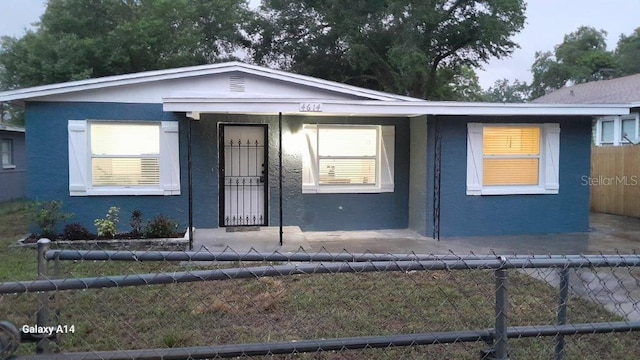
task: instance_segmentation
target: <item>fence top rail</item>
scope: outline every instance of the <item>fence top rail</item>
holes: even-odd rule
[[[299,252],[274,252],[270,253],[260,252],[252,249],[246,252],[237,252],[229,248],[219,252],[211,252],[207,250],[193,251],[149,251],[95,250],[48,250],[45,254],[45,259],[50,260],[73,261],[81,260],[102,261],[191,261],[232,262],[241,261],[304,262],[361,262],[384,261],[463,261],[504,259],[509,262],[513,260],[554,260],[583,261],[590,262],[610,259],[613,262],[639,259],[640,255],[635,254],[625,255],[621,254],[613,255],[501,255],[497,254],[485,255],[478,255],[474,254],[464,255],[448,254],[442,255],[413,253],[403,254],[381,253],[350,253],[346,251],[335,253],[324,251],[309,253],[301,249]]]
[[[0,294],[45,291],[89,289],[163,284],[265,277],[275,277],[293,275],[380,272],[394,272],[485,269],[485,270],[539,268],[622,267],[640,267],[640,256],[616,257],[603,256],[598,258],[578,258],[564,259],[560,258],[538,259],[508,259],[503,257],[498,259],[403,261],[338,262],[290,264],[253,267],[232,268],[178,272],[135,274],[120,276],[106,276],[82,278],[52,279],[0,283]]]
[[[385,348],[395,346],[428,345],[433,344],[490,341],[495,333],[495,329],[494,329],[392,335],[382,336],[372,336],[303,340],[282,342],[218,345],[194,347],[106,351],[48,354],[15,356],[15,360],[30,360],[53,359],[69,360],[108,359],[116,360],[169,358],[176,359],[231,358],[249,356],[270,356],[282,354],[292,354],[325,351],[338,351],[346,349]],[[640,322],[616,322],[612,323],[586,323],[563,325],[549,325],[510,327],[506,329],[507,337],[513,338],[566,335],[625,332],[640,331]]]

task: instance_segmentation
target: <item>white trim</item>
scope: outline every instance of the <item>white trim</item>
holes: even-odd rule
[[[25,128],[12,125],[2,124],[0,124],[0,131],[14,132],[25,133]]]
[[[339,100],[330,100],[299,98],[248,98],[244,97],[224,98],[212,98],[203,96],[182,98],[174,97],[164,97],[163,102],[163,110],[167,112],[184,112],[256,114],[300,114],[300,103],[316,102],[322,105],[322,113],[304,113],[308,115],[314,114],[319,116],[343,114],[348,115],[407,116],[430,115],[499,115],[503,116],[514,115],[553,115],[564,116],[568,115],[587,116],[622,115],[629,114],[629,108],[625,105],[606,104],[602,105],[566,104],[546,104],[530,103],[508,104],[458,102],[406,101]]]
[[[559,194],[559,167],[560,145],[560,127],[558,123],[546,123],[542,124],[530,123],[467,123],[467,173],[466,194],[474,196],[485,195],[509,195],[532,194]],[[538,177],[539,181],[538,185],[528,186],[482,186],[483,172],[483,156],[482,152],[483,144],[483,130],[484,126],[489,127],[501,126],[534,127],[540,128],[540,156]]]
[[[24,100],[82,91],[127,85],[177,79],[207,75],[240,72],[295,84],[303,85],[319,89],[361,97],[379,100],[392,100],[419,101],[419,99],[371,90],[335,82],[263,67],[237,62],[222,63],[160,70],[113,76],[40,86],[3,92],[0,92],[0,101],[7,101]]]
[[[157,188],[138,188],[132,187],[128,188],[124,187],[96,187],[94,188],[88,189],[84,195],[91,196],[102,196],[125,195],[141,196],[152,195],[167,195],[164,190]],[[72,193],[71,196],[75,196]]]

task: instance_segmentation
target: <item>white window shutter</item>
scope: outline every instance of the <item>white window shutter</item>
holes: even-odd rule
[[[315,175],[318,174],[317,147],[317,124],[305,124],[303,129],[305,138],[302,152],[302,164],[303,168],[302,185],[302,193],[313,193],[317,192],[317,188],[318,182]]]
[[[483,126],[479,123],[468,123],[467,146],[467,174],[466,195],[481,195],[482,191],[483,161]]]
[[[164,192],[164,195],[180,195],[180,190],[179,137],[179,125],[177,121],[162,121],[160,135],[160,185]]]
[[[69,172],[69,186],[70,196],[85,196],[90,185],[89,172],[89,153],[87,133],[87,122],[84,120],[68,120],[68,140]]]
[[[559,166],[560,144],[560,127],[558,123],[545,123],[543,127],[544,131],[545,144],[544,153],[544,186],[546,190],[550,190],[557,193],[559,189]]]
[[[395,146],[395,126],[381,126],[381,154],[380,158],[381,164],[380,163],[381,177],[381,186],[380,188],[381,192],[394,192],[394,168]]]

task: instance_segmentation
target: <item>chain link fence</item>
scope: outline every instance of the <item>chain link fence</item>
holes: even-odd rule
[[[397,254],[305,252],[264,254],[253,251],[240,254],[228,248],[221,252],[64,250],[50,250],[44,240],[38,247],[39,280],[0,282],[0,344],[4,358],[13,352],[16,359],[50,358],[73,359],[195,359],[249,356],[313,359],[484,359],[570,359],[635,358],[640,347],[640,279],[640,255],[553,256],[477,256]]]

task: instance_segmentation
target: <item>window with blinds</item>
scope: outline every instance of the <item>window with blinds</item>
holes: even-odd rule
[[[537,185],[539,181],[540,157],[540,127],[483,127],[483,163],[482,184],[486,186],[499,185]]]
[[[378,135],[378,127],[318,126],[318,161],[319,185],[375,185],[377,177]]]
[[[156,124],[123,124],[91,123],[90,128],[91,170],[93,186],[99,187],[104,186],[159,186],[160,178],[160,126]]]

